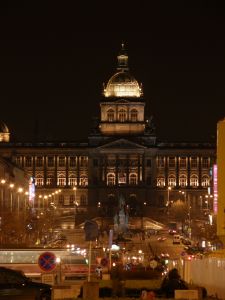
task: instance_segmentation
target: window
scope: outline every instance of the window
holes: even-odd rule
[[[191,167],[192,169],[196,169],[198,166],[197,157],[191,157],[190,161]]]
[[[75,204],[75,195],[70,195],[69,201],[71,206],[72,205]]]
[[[169,168],[175,168],[175,157],[169,157],[169,165],[168,163]]]
[[[131,175],[130,173],[129,180],[129,184],[133,185],[137,185],[137,174],[136,173],[132,173]]]
[[[65,157],[64,156],[60,156],[58,159],[58,166],[60,167],[64,167],[65,165]]]
[[[43,157],[37,157],[36,160],[36,166],[38,167],[42,167],[43,165]]]
[[[54,167],[54,157],[52,156],[47,158],[47,163],[48,167]]]
[[[121,184],[126,184],[126,173],[122,172],[118,174],[118,183]]]
[[[107,185],[108,185],[110,186],[115,185],[115,174],[114,173],[111,173],[107,174]]]
[[[80,166],[82,167],[86,167],[87,166],[88,158],[85,156],[81,156],[80,159]]]
[[[48,175],[48,176],[46,180],[46,185],[52,186],[54,183],[54,176],[52,175]]]
[[[69,166],[71,167],[75,167],[76,165],[76,157],[70,157],[69,162]]]
[[[87,186],[88,184],[88,178],[85,176],[81,176],[80,179],[80,185],[83,186]]]
[[[183,187],[187,186],[187,179],[186,175],[181,175],[179,179],[179,184],[182,188]]]
[[[64,195],[60,194],[59,197],[59,204],[62,204],[60,205],[64,204]]]
[[[190,186],[195,187],[199,186],[198,185],[198,176],[196,175],[192,175],[190,178]]]
[[[66,184],[66,179],[64,175],[59,175],[58,178],[57,185],[60,186],[65,186]]]
[[[202,178],[202,185],[203,187],[207,187],[210,186],[210,181],[208,176],[206,175],[205,174]]]
[[[126,111],[124,109],[120,109],[119,112],[118,116],[119,122],[125,122],[126,120]]]
[[[187,161],[186,157],[180,157],[180,162],[179,160],[180,164],[180,168],[187,168]]]
[[[32,165],[32,158],[33,157],[29,156],[25,158],[25,167],[31,167]]]
[[[202,160],[202,168],[209,168],[209,158],[207,157],[203,157]]]
[[[164,157],[159,156],[157,159],[157,167],[160,168],[164,168],[165,166],[165,161]]]
[[[176,179],[174,175],[170,175],[168,178],[168,186],[172,186],[172,187],[176,186]]]
[[[131,112],[130,119],[131,117],[131,122],[137,122],[137,119],[138,113],[136,109],[132,109]]]
[[[107,119],[109,122],[113,122],[115,118],[115,116],[114,118],[115,114],[113,109],[109,109],[107,112]]]
[[[44,180],[42,175],[37,175],[35,178],[35,182],[36,186],[42,186],[44,184]]]
[[[80,205],[84,206],[87,205],[87,199],[86,195],[82,194],[80,198]]]
[[[69,178],[68,185],[71,186],[76,186],[77,184],[77,179],[74,175],[70,175]]]
[[[159,176],[157,179],[157,186],[160,187],[164,187],[165,185],[165,178],[163,176]]]

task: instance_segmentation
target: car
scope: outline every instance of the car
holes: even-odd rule
[[[16,296],[24,297],[25,299],[29,299],[26,297],[31,297],[31,299],[40,300],[51,300],[52,289],[51,285],[46,284],[42,283],[34,282],[25,276],[23,272],[21,271],[16,270],[4,267],[0,267],[0,299],[5,296],[13,296],[16,300]]]
[[[180,244],[180,235],[174,235],[173,238],[173,244]]]

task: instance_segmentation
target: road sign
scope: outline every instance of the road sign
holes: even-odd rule
[[[56,262],[56,257],[54,253],[50,252],[44,252],[39,256],[38,263],[39,267],[44,271],[48,272],[49,271],[53,271],[51,270],[55,269],[57,263]]]

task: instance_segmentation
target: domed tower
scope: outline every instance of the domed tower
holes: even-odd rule
[[[5,123],[1,121],[0,122],[0,142],[9,142],[10,138],[10,135],[9,130]]]
[[[117,58],[118,60],[117,71],[109,80],[104,89],[103,93],[104,99],[100,102],[101,114],[101,119],[99,125],[99,129],[102,134],[107,136],[138,135],[143,134],[145,130],[144,110],[145,104],[143,100],[143,96],[142,87],[132,75],[129,71],[128,62],[128,56],[123,43],[121,50]]]

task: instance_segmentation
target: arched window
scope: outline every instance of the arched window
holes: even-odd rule
[[[38,174],[35,178],[35,185],[38,186],[42,186],[44,184],[44,180],[43,175]]]
[[[115,119],[115,114],[113,109],[109,109],[107,112],[107,119],[109,122],[113,122]]]
[[[47,176],[46,183],[46,185],[51,186],[54,184],[54,175],[50,174]]]
[[[131,122],[137,122],[138,118],[136,117],[138,117],[138,113],[136,109],[132,109],[130,115]]]
[[[64,175],[62,174],[61,173],[58,177],[57,184],[59,186],[65,186],[66,184],[66,179]]]
[[[165,178],[163,176],[159,176],[157,179],[157,186],[160,187],[164,187],[165,185]]]
[[[127,118],[126,117],[126,111],[124,109],[120,109],[119,112],[118,116],[119,122],[125,122]]]
[[[131,173],[129,176],[129,184],[133,185],[137,185],[137,174],[135,173]]]
[[[192,175],[190,178],[190,186],[195,187],[199,186],[198,185],[198,176],[196,175]]]
[[[206,175],[205,174],[202,178],[202,186],[204,187],[208,187],[210,185],[210,181],[208,176]]]
[[[172,187],[176,186],[176,179],[174,175],[170,175],[168,178],[168,186],[172,186]]]
[[[111,186],[114,185],[115,185],[115,174],[113,173],[108,173],[107,176],[107,185]]]
[[[187,186],[187,179],[186,175],[181,175],[179,178],[179,184],[182,188],[183,187]]]
[[[87,176],[84,176],[84,175],[80,177],[80,185],[83,186],[87,186],[88,184],[88,180]]]

